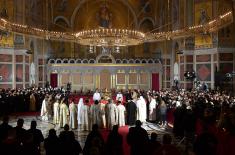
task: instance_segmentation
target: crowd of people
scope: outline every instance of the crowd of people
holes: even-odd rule
[[[73,129],[89,130],[93,131],[92,125],[96,124],[96,128],[112,130],[111,133],[117,131],[117,127],[113,128],[113,126],[123,126],[127,125],[132,126],[137,122],[136,127],[147,121],[159,124],[160,127],[165,127],[169,125],[173,127],[172,134],[176,137],[181,138],[187,147],[192,147],[196,155],[229,154],[233,155],[233,144],[235,144],[235,98],[225,92],[211,91],[202,91],[194,90],[190,91],[182,90],[169,90],[155,91],[131,90],[114,92],[108,93],[96,91],[89,97],[80,98],[78,103],[75,102],[74,94],[67,92],[44,90],[39,90],[44,99],[41,98],[41,115],[43,121],[53,120],[53,123],[64,128],[67,124]],[[135,151],[140,152],[140,145],[144,146],[147,138],[140,139],[140,135],[147,135],[144,129],[133,130],[130,127],[126,142],[131,146],[131,154],[136,155]],[[36,96],[40,96],[32,88],[28,92],[29,99],[28,104],[24,103],[30,110],[30,107],[37,107],[37,103],[32,104],[31,99],[33,98],[37,102]],[[11,108],[7,106],[6,94],[13,94],[9,96],[14,96],[14,94],[21,95],[18,91],[2,91],[0,94],[6,97],[0,97],[5,99],[4,103],[4,107]],[[170,120],[167,117],[170,113],[172,114],[172,124],[169,124]],[[133,132],[136,133],[136,136],[131,136]],[[150,146],[149,141],[145,146]],[[19,92],[27,92],[24,89]],[[142,139],[140,144],[137,143]],[[84,147],[83,152],[87,149]],[[121,138],[115,135],[116,138]],[[97,141],[96,143],[102,144]]]

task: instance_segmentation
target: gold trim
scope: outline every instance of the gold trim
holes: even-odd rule
[[[155,66],[158,64],[121,64],[105,63],[101,63],[97,64],[49,64],[49,66],[58,67],[69,67],[73,66],[84,67],[146,67]]]

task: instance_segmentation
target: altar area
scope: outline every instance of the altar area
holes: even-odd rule
[[[158,90],[161,88],[161,84],[162,66],[159,60],[149,59],[115,59],[112,55],[102,54],[95,59],[49,59],[47,67],[47,77],[50,77],[49,80],[51,87],[62,87],[66,88],[67,84],[70,83],[72,91],[76,90],[80,90],[84,91],[93,90],[96,88],[103,89],[107,88],[108,90],[113,89],[143,89],[147,90],[149,89]]]

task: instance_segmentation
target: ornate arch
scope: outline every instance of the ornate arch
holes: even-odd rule
[[[83,4],[89,0],[81,0],[74,10],[71,17],[70,22],[71,27],[74,28],[74,21],[76,17],[76,15],[81,7],[82,7]],[[120,0],[119,2],[123,3],[130,11],[134,18],[135,28],[137,28],[138,24],[137,16],[136,16],[135,12],[131,6],[128,1],[124,0]]]
[[[144,18],[140,20],[138,27],[140,30],[141,24],[142,24],[147,20],[151,21],[151,22],[154,28],[155,24],[155,22],[153,18],[149,17],[144,17]]]
[[[55,17],[53,22],[55,23],[59,20],[63,20],[67,25],[69,27],[70,27],[70,23],[68,19],[66,17],[62,16],[58,16],[56,17]]]
[[[112,61],[112,63],[116,63],[115,58],[110,54],[100,53],[102,54],[99,54],[96,58],[96,63],[99,63],[99,59],[100,61],[102,57],[109,57]]]

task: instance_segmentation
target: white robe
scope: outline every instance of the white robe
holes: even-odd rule
[[[73,102],[71,103],[70,103],[69,107],[70,117],[69,121],[69,125],[72,129],[76,129],[77,127],[77,107]]]
[[[47,121],[48,121],[49,117],[48,114],[49,116],[48,111],[48,101],[47,101],[44,99],[42,103],[41,111],[41,115],[40,115],[42,118],[42,120]]]
[[[81,107],[85,104],[83,102],[83,98],[80,98],[77,106],[77,117],[78,125],[81,125]]]
[[[149,105],[149,120],[154,121],[156,121],[156,108],[157,104],[155,99],[151,99],[151,101]]]
[[[143,98],[138,99],[136,104],[137,108],[137,120],[141,120],[139,121],[144,122],[146,121],[146,103],[143,97],[141,96]]]
[[[100,93],[96,92],[93,94],[93,99],[94,101],[97,100],[99,101],[101,98],[101,97]]]
[[[117,122],[120,127],[123,126],[125,126],[125,112],[126,110],[124,105],[120,104],[117,106],[117,111],[118,115],[117,119],[118,117],[118,122]]]
[[[81,129],[84,130],[89,130],[89,125],[88,127],[89,123],[88,121],[89,115],[89,106],[87,105],[82,105],[81,108],[80,112],[81,118]]]
[[[64,127],[65,124],[68,124],[68,120],[67,116],[69,115],[69,111],[67,105],[65,103],[61,103],[60,106],[60,120],[59,125],[60,127]]]
[[[107,127],[108,129],[112,129],[113,125],[116,125],[117,123],[117,116],[118,116],[117,112],[117,108],[115,104],[114,103],[110,103],[106,105],[106,110],[105,108],[106,112],[106,118],[107,122],[106,120]]]
[[[55,102],[53,106],[53,114],[54,112],[53,123],[55,124],[59,124],[59,112],[60,106],[58,102]]]

